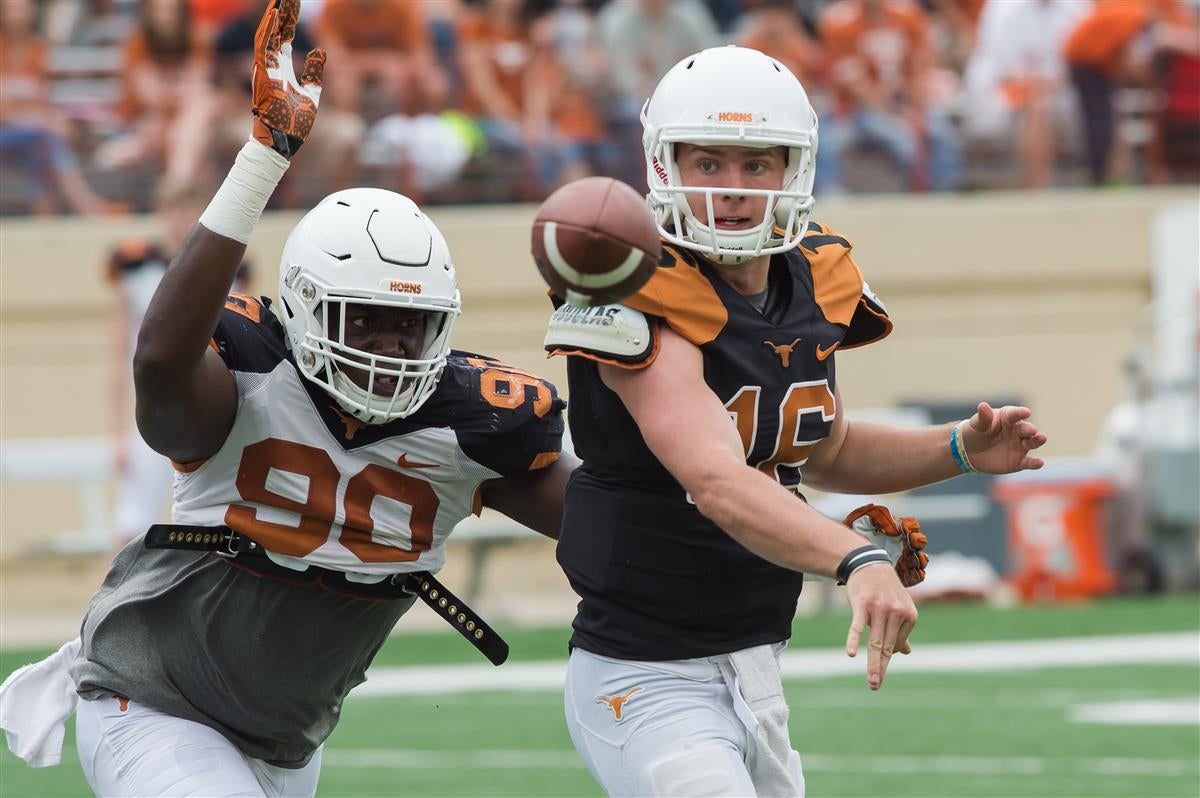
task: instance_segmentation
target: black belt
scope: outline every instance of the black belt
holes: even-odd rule
[[[225,526],[210,526],[157,524],[150,527],[144,538],[144,546],[150,549],[177,549],[210,551],[256,573],[291,583],[310,585],[336,593],[366,600],[397,600],[419,597],[453,627],[495,665],[500,665],[508,658],[509,645],[485,622],[464,603],[429,573],[424,571],[396,574],[375,583],[368,584],[352,582],[341,572],[309,565],[305,572],[287,568],[270,560],[262,546],[252,539]]]

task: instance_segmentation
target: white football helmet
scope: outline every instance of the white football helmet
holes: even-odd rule
[[[731,45],[707,49],[683,59],[666,73],[643,108],[641,116],[649,192],[647,199],[663,236],[671,243],[700,252],[717,263],[736,265],[761,255],[780,253],[795,246],[804,233],[814,203],[812,193],[818,135],[817,117],[801,84],[786,66],[756,50]],[[710,221],[713,217],[713,193],[732,193],[726,188],[682,185],[674,154],[674,145],[682,142],[708,146],[788,147],[788,161],[780,190],[736,189],[737,195],[768,195],[766,211],[760,224],[750,229],[723,231],[703,223],[691,212],[686,195],[704,193]]]
[[[348,414],[368,424],[382,423],[415,413],[434,391],[448,356],[452,326],[460,311],[460,296],[448,247],[440,231],[412,200],[394,192],[373,188],[355,188],[333,193],[308,212],[290,233],[281,258],[279,291],[289,344],[303,375],[326,390]],[[418,358],[394,358],[345,346],[346,305],[377,305],[426,312],[424,347]],[[396,376],[395,388],[386,396],[359,387],[342,371],[346,366],[368,372],[371,387],[378,377]],[[330,304],[340,305],[340,329],[330,329]]]

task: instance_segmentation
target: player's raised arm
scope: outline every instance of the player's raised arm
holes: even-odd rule
[[[291,46],[299,14],[300,0],[271,0],[256,31],[253,73],[253,132],[215,196],[188,237],[157,290],[143,321],[134,358],[138,429],[154,449],[180,462],[206,458],[218,450],[233,422],[237,400],[233,377],[221,358],[209,345],[246,246],[269,198],[288,167],[289,160],[310,133],[316,117],[325,60],[323,50],[309,52],[299,80],[293,69]]]

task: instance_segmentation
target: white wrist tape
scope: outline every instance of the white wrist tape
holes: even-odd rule
[[[208,230],[244,244],[248,243],[268,201],[290,162],[279,153],[252,139],[243,146],[227,176],[199,220]]]

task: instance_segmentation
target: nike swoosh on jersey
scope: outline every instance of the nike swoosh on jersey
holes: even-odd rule
[[[409,460],[407,453],[402,453],[396,462],[400,467],[413,469],[430,468],[438,468],[440,464],[423,463]]]
[[[815,348],[816,357],[818,361],[823,361],[838,348],[839,342],[835,342],[823,350],[818,344]]]

